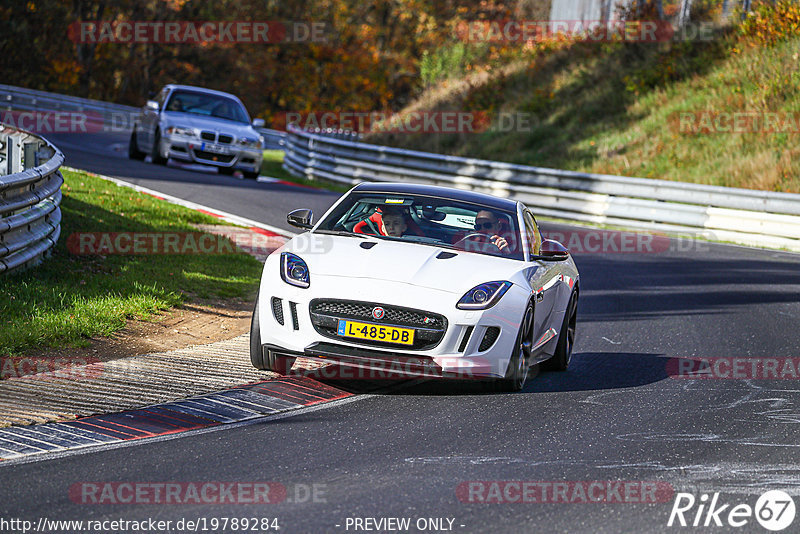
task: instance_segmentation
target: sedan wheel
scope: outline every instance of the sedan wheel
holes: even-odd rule
[[[146,154],[139,150],[137,140],[136,130],[134,129],[132,132],[131,137],[129,142],[128,153],[130,159],[143,160]]]
[[[160,131],[157,130],[155,136],[151,152],[151,159],[154,164],[164,165],[167,161],[167,158],[163,157],[160,150],[161,138]]]

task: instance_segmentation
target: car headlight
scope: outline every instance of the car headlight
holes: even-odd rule
[[[505,281],[494,281],[481,284],[469,290],[458,302],[456,306],[459,309],[486,309],[494,306],[511,286],[511,282]]]
[[[165,129],[165,133],[168,135],[179,135],[189,137],[197,137],[196,131],[192,128],[185,128],[174,126],[170,126]]]
[[[304,260],[294,254],[285,252],[281,254],[281,278],[287,283],[298,287],[307,288],[310,284],[310,279],[308,267]]]
[[[260,137],[256,139],[244,137],[238,140],[238,144],[245,147],[250,148],[259,148],[262,146],[263,138],[264,137]]]

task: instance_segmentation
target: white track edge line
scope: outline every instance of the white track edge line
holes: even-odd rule
[[[74,172],[81,172],[89,174],[114,183],[120,186],[130,188],[140,192],[159,197],[173,204],[179,205],[196,211],[200,210],[215,214],[227,222],[244,226],[250,226],[260,228],[288,238],[293,238],[296,234],[276,227],[214,208],[182,199],[117,178],[91,172],[62,165],[62,169]]]

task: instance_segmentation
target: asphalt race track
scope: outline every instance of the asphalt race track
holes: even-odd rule
[[[311,208],[318,218],[340,195],[317,189],[279,184],[261,183],[250,180],[241,180],[228,175],[217,174],[212,168],[209,172],[201,172],[174,167],[159,166],[126,158],[129,134],[54,134],[46,137],[65,153],[66,159],[65,165],[105,175],[123,178],[129,182],[167,194],[291,231],[297,230],[286,223],[286,213],[300,207]]]
[[[681,365],[672,358],[800,358],[800,256],[704,242],[675,241],[669,250],[618,253],[573,252],[582,276],[577,342],[570,370],[566,374],[543,373],[529,380],[523,393],[490,395],[473,383],[410,382],[395,384],[383,393],[356,396],[309,410],[164,440],[152,440],[53,459],[0,465],[0,514],[3,518],[102,520],[205,520],[210,529],[212,518],[277,518],[280,532],[367,532],[378,524],[363,519],[409,518],[412,531],[499,532],[768,532],[751,516],[740,529],[728,525],[728,512],[738,503],[754,507],[761,493],[782,488],[800,505],[800,376],[785,374],[782,380],[754,378],[693,379],[670,376]],[[123,138],[60,135],[50,139],[66,153],[67,165],[121,178],[158,191],[286,229],[285,213],[297,207],[312,207],[319,216],[338,196],[312,189],[183,170],[127,160]],[[88,504],[75,497],[74,484],[117,482],[141,483],[274,482],[286,487],[286,499],[266,504]],[[718,506],[729,505],[719,517],[724,526],[703,528],[667,526],[678,491],[692,494],[699,502],[685,514],[686,522],[694,522],[701,496],[718,494]],[[588,487],[594,481],[597,487],[622,482],[635,489],[659,482],[656,502],[640,502],[639,494],[610,493],[608,503],[586,502],[573,492],[576,486]],[[542,503],[538,489],[526,502],[517,502],[520,493],[501,481],[522,481],[547,489],[549,483],[569,483],[568,498]],[[544,224],[545,231],[571,232],[571,228]],[[799,517],[787,531],[798,532]]]

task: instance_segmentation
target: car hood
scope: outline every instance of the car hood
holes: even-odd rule
[[[257,138],[259,134],[253,129],[251,125],[215,118],[188,113],[176,112],[164,112],[163,116],[167,124],[176,126],[196,128],[202,130],[208,130],[217,131],[234,135],[238,138],[243,137]]]
[[[295,253],[307,263],[311,277],[318,276],[335,276],[381,280],[404,283],[454,293],[461,295],[476,285],[489,281],[502,280],[514,280],[527,265],[522,261],[413,243],[309,233],[304,233],[287,242],[282,251]],[[367,243],[376,243],[368,249],[360,246]],[[438,257],[443,251],[445,256],[456,255],[446,258]]]

